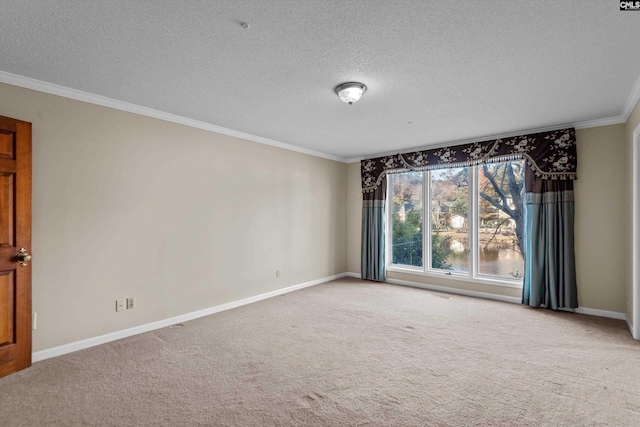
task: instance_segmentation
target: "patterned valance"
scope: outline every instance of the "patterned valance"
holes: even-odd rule
[[[576,179],[576,166],[577,168],[575,130],[571,128],[553,131],[446,147],[361,160],[362,193],[372,192],[378,187],[386,174],[392,172],[416,171],[467,166],[520,159],[525,159],[535,174],[543,179],[565,180]]]

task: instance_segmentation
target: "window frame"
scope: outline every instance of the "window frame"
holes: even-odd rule
[[[393,208],[393,175],[406,172],[388,173],[386,223],[386,239],[385,264],[386,270],[392,272],[412,274],[429,277],[436,277],[450,280],[521,289],[523,285],[523,279],[513,279],[479,274],[477,266],[479,265],[478,235],[479,231],[479,171],[480,166],[466,166],[469,170],[468,219],[468,237],[470,250],[468,272],[457,272],[440,269],[435,269],[431,267],[431,207],[431,170],[422,171],[423,221],[423,227],[422,250],[423,258],[421,267],[393,263],[392,245],[393,239],[393,226],[392,222]]]

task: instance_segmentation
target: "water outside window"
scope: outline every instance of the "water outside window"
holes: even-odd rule
[[[478,169],[479,206],[478,231],[479,259],[478,274],[483,275],[497,276],[511,279],[524,277],[524,206],[523,202],[524,192],[524,161],[519,161],[484,165]]]
[[[468,272],[469,264],[469,232],[468,213],[469,189],[468,168],[453,168],[432,171],[430,180],[431,206],[431,268],[447,270],[458,272]]]

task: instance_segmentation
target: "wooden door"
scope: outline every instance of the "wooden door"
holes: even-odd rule
[[[27,262],[31,248],[31,124],[29,123],[0,116],[0,377],[31,366],[31,265]]]

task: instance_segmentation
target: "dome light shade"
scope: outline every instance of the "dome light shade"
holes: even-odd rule
[[[351,105],[360,99],[362,95],[367,89],[367,88],[364,84],[356,82],[348,82],[340,85],[335,88],[335,93],[339,96],[342,101]]]

